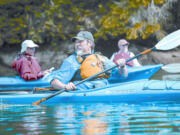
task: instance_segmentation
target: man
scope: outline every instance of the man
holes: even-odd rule
[[[53,87],[56,89],[61,89],[65,88],[67,91],[71,90],[76,89],[76,87],[74,83],[71,81],[76,80],[82,80],[83,78],[82,74],[83,66],[86,68],[84,63],[86,61],[88,64],[88,60],[87,59],[94,54],[94,48],[95,46],[94,39],[91,33],[87,31],[80,31],[77,35],[76,37],[72,38],[72,41],[75,42],[75,53],[70,56],[64,60],[62,64],[60,69],[55,72],[55,74],[56,74],[51,82],[52,87]],[[88,89],[103,86],[108,84],[108,83],[107,79],[101,76],[101,77],[98,78],[92,81],[88,81],[79,86],[78,84],[77,88],[80,89]],[[127,70],[124,59],[121,59],[117,61],[117,63],[119,66],[120,71],[122,72],[124,76],[127,76]],[[110,61],[107,57],[104,57],[105,64],[106,68],[114,66],[114,63]],[[93,67],[91,71],[91,69],[87,67],[87,69],[86,73],[93,73]],[[84,60],[82,60],[83,62],[80,62],[78,58],[80,57],[78,56],[85,56]],[[95,69],[97,66],[97,62],[95,63],[91,62],[91,65],[94,65]]]
[[[21,77],[22,78],[27,81],[36,80],[42,78],[42,77],[52,71],[48,70],[42,71],[40,66],[38,62],[36,57],[34,57],[36,47],[40,47],[31,40],[25,40],[21,45],[21,53],[19,53],[17,57],[13,63],[12,66],[12,68],[16,69],[19,74]]]
[[[119,51],[115,53],[111,56],[111,59],[115,64],[117,60],[122,59],[128,60],[129,59],[135,56],[133,52],[131,52],[128,50],[129,42],[124,39],[120,39],[118,42],[118,45]],[[128,66],[133,67],[138,67],[142,65],[137,61],[139,60],[135,59],[127,63]]]

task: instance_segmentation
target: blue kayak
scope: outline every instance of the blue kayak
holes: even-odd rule
[[[84,103],[89,102],[87,103],[102,102],[110,102],[137,103],[147,102],[158,101],[173,101],[177,102],[180,101],[180,81],[174,81],[154,80],[150,80],[144,79],[146,80],[140,80],[121,83],[116,83],[109,85],[105,87],[87,90],[65,92],[58,95],[42,103],[43,104],[49,104],[70,103]],[[47,91],[43,93],[23,93],[19,92],[13,93],[6,94],[8,93],[1,93],[0,95],[0,99],[1,103],[8,104],[30,104],[48,96],[53,93],[49,91]]]
[[[0,77],[0,91],[7,90],[32,90],[36,87],[50,87],[50,82],[48,77],[44,79],[40,79],[35,81],[25,81],[21,78],[18,76],[16,77]],[[148,79],[158,71],[159,71],[162,66],[162,64],[157,64],[159,65],[148,65],[140,67],[136,67],[130,68],[128,70],[128,77],[126,78],[121,77],[119,74],[113,76],[109,78],[109,81],[111,84],[116,83],[133,81],[135,80]]]

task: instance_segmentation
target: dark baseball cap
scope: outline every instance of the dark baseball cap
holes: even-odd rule
[[[78,39],[79,40],[86,40],[86,39],[90,40],[94,42],[94,39],[92,33],[87,31],[80,31],[77,35],[77,36],[72,38],[72,40],[73,42]]]

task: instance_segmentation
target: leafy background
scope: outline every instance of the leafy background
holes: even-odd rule
[[[92,32],[95,38],[96,46],[96,51],[100,51],[106,56],[110,57],[114,51],[117,51],[117,41],[121,38],[126,38],[133,45],[129,47],[136,54],[147,48],[151,47],[166,35],[180,28],[180,0],[89,0],[91,1],[83,0],[0,0],[0,75],[6,75],[12,71],[11,65],[17,53],[20,49],[21,42],[27,39],[31,39],[36,43],[40,45],[40,49],[36,53],[36,54],[43,69],[47,69],[51,65],[57,68],[59,67],[63,59],[73,52],[73,45],[70,40],[74,36],[81,30],[87,30]],[[179,52],[163,53],[152,53],[140,59],[141,63],[144,64],[161,63],[166,64],[172,62],[180,61]],[[165,59],[166,55],[169,59]]]
[[[20,44],[23,40],[27,39],[31,39],[40,44],[48,44],[53,46],[58,45],[60,41],[69,39],[75,35],[78,31],[83,30],[87,30],[91,31],[94,35],[96,40],[101,38],[106,40],[111,37],[117,37],[124,34],[127,39],[141,39],[143,40],[153,36],[158,40],[165,36],[168,32],[174,30],[174,25],[180,25],[175,22],[178,17],[179,9],[176,5],[180,2],[176,0],[107,0],[93,0],[89,1],[79,0],[0,0],[0,30],[0,45],[15,45]],[[172,10],[176,8],[175,12]]]

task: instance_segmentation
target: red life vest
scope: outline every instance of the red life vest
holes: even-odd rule
[[[117,52],[114,57],[113,62],[117,64],[117,60],[122,59],[123,59],[127,60],[131,58],[130,55],[130,53],[129,52],[125,53],[127,52]],[[133,61],[131,61],[126,64],[132,67],[134,67],[134,65]]]

